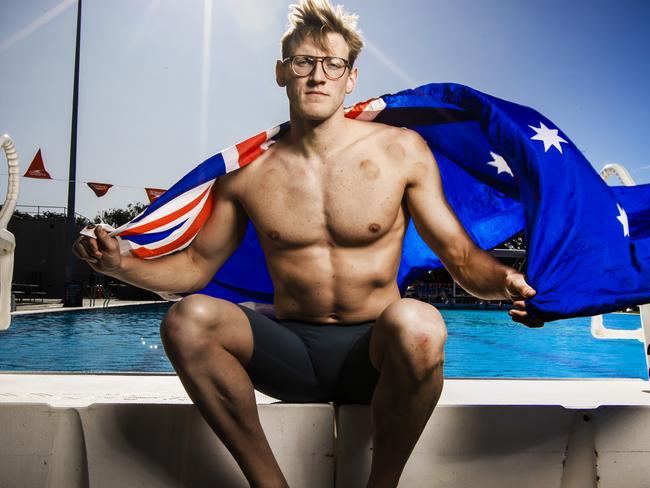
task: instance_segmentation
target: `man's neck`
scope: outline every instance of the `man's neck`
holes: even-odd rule
[[[308,120],[291,113],[291,121],[290,140],[292,146],[306,157],[315,156],[323,156],[339,147],[341,141],[345,139],[347,128],[346,120],[342,108],[327,119],[318,121]]]

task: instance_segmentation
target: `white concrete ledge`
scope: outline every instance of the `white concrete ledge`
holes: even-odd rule
[[[44,403],[59,407],[86,406],[95,403],[191,403],[177,376],[172,374],[149,375],[141,374],[44,374],[0,373],[0,402]],[[617,406],[627,405],[650,406],[650,382],[634,379],[592,380],[543,380],[531,379],[515,380],[453,379],[446,381],[439,404],[464,406],[477,405],[555,405],[570,408],[595,408],[608,405]],[[257,402],[261,404],[271,403],[279,401],[256,391]]]
[[[450,487],[613,488],[647,488],[650,484],[650,386],[641,380],[448,380],[441,400],[414,449],[402,477],[400,488]],[[0,374],[0,487],[106,488],[139,486],[150,487],[248,487],[237,464],[192,405],[175,375],[108,375]],[[275,400],[258,394],[260,421],[290,486],[298,488],[364,488],[370,468],[372,449],[370,407],[355,405],[269,403]]]
[[[441,406],[435,410],[412,454],[401,477],[400,487],[416,488],[443,487],[463,487],[502,488],[507,487],[552,488],[647,488],[650,484],[650,407],[602,407],[590,410],[573,410],[555,406],[502,406]],[[364,487],[369,474],[372,448],[368,407],[347,405],[339,408],[337,415],[337,450],[336,487]]]
[[[0,447],[0,486],[4,488],[35,488],[198,487],[245,488],[248,483],[231,455],[209,428],[193,405],[145,404],[104,404],[72,408],[55,408],[40,404],[5,404],[0,405],[0,429],[2,436]],[[306,405],[259,405],[260,421],[283,472],[292,486],[331,488],[334,482],[334,411],[327,403]]]

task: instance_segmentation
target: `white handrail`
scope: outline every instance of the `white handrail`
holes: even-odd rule
[[[14,261],[15,239],[12,233],[7,230],[7,226],[15,209],[18,197],[19,185],[19,167],[20,161],[13,142],[9,136],[5,134],[0,136],[0,144],[6,155],[8,163],[8,188],[6,197],[0,213],[0,330],[8,329],[11,321],[11,293]]]

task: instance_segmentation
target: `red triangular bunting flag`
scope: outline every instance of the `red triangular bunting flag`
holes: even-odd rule
[[[105,195],[109,189],[114,185],[110,184],[92,182],[87,182],[87,184],[96,195],[97,197],[101,197]]]
[[[32,178],[47,179],[52,179],[50,175],[44,167],[44,163],[42,157],[41,150],[40,147],[29,167],[24,175],[26,177]]]
[[[163,189],[149,188],[145,188],[145,190],[149,199],[150,203],[152,203],[167,190]]]

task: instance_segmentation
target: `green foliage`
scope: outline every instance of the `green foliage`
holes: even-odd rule
[[[508,240],[509,241],[504,242],[502,246],[496,246],[498,247],[502,247],[507,249],[524,250],[526,249],[526,245],[525,240],[524,233],[525,232],[521,231]]]
[[[118,227],[126,223],[134,218],[146,208],[146,204],[138,202],[128,204],[126,209],[115,209],[115,208],[99,212],[94,219],[94,223],[106,222],[114,227]]]
[[[12,218],[19,220],[46,221],[64,221],[67,219],[67,215],[63,212],[51,211],[48,210],[36,212],[26,212],[19,210],[15,210]],[[90,223],[89,219],[81,215],[77,214],[75,217],[75,222],[77,226],[84,226]]]
[[[60,212],[48,211],[44,211],[37,213],[24,212],[19,210],[15,210],[13,216],[15,218],[21,220],[64,220],[67,218],[65,214]]]
[[[92,222],[96,223],[103,222],[107,223],[115,227],[121,226],[134,218],[146,208],[146,204],[139,202],[127,204],[127,208],[115,208],[98,212]],[[34,212],[28,212],[21,210],[16,210],[13,215],[13,218],[19,220],[26,220],[47,221],[51,222],[58,221],[65,221],[67,218],[64,207],[50,207],[58,210],[40,210],[44,207],[38,207],[38,210]],[[77,213],[75,219],[77,226],[85,226],[91,223],[91,220]]]

